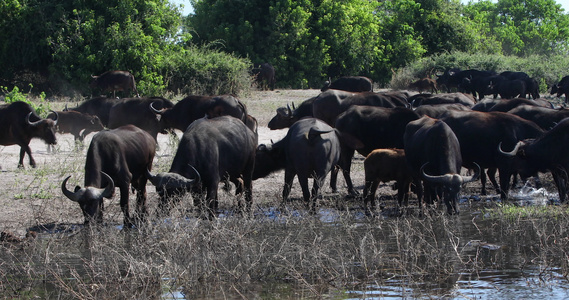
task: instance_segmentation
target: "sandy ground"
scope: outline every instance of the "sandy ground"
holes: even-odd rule
[[[0,173],[0,231],[11,231],[22,237],[28,228],[40,225],[80,224],[84,221],[79,206],[63,196],[60,186],[65,177],[72,175],[67,187],[71,190],[75,184],[82,185],[83,180],[85,153],[93,134],[88,136],[82,149],[76,148],[72,135],[58,135],[58,143],[54,153],[48,153],[44,141],[33,139],[30,146],[38,166],[34,169],[29,166],[27,155],[25,159],[25,169],[17,169],[20,146],[0,146],[0,165],[2,169]],[[257,118],[259,125],[259,143],[268,143],[279,140],[286,134],[287,130],[268,130],[267,122],[275,115],[276,108],[293,103],[299,105],[302,101],[319,94],[319,90],[277,90],[275,91],[256,91],[241,97],[246,104],[250,114]],[[283,172],[279,172],[253,182],[253,196],[256,203],[265,202],[277,206],[280,202],[283,180]],[[177,147],[177,141],[168,135],[158,135],[159,150],[154,161],[154,171],[168,171]],[[118,189],[113,200],[105,200],[105,222],[113,224],[122,224],[122,215],[118,203],[119,194]],[[356,154],[352,168],[352,177],[355,187],[361,191],[364,184],[363,156]],[[331,194],[328,185],[329,177],[323,190],[325,198],[343,199],[347,189],[341,175],[338,179],[339,194]],[[230,193],[220,192],[221,207],[234,207],[236,197]],[[153,186],[149,183],[147,187],[150,211],[156,207],[158,199]],[[301,198],[301,190],[296,180],[291,193],[292,200]],[[381,185],[380,195],[395,195],[389,184]],[[479,191],[479,181],[468,186],[464,193]],[[52,103],[52,108],[62,108],[66,103]],[[134,194],[130,194],[131,202],[134,202]],[[353,205],[359,205],[355,200],[350,200]]]

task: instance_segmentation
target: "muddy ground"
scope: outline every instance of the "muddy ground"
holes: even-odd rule
[[[93,134],[88,136],[82,149],[76,146],[70,134],[58,135],[58,142],[54,153],[48,153],[44,141],[33,139],[30,145],[38,168],[30,168],[26,155],[24,169],[17,169],[20,146],[0,146],[0,231],[10,231],[22,237],[29,228],[46,225],[49,227],[83,223],[83,217],[78,205],[64,197],[60,187],[64,178],[71,175],[68,185],[69,189],[83,184],[84,163],[86,150]],[[286,130],[268,130],[267,123],[274,115],[277,108],[293,102],[297,105],[309,98],[319,94],[319,90],[276,90],[274,91],[255,91],[241,98],[246,104],[250,114],[257,118],[259,125],[259,143],[268,143],[279,140],[286,134]],[[260,207],[277,206],[281,203],[281,194],[283,182],[283,171],[253,182],[253,195],[257,213]],[[158,135],[159,150],[154,161],[154,171],[168,171],[177,147],[177,140],[169,135]],[[359,207],[361,203],[358,199],[345,199],[346,189],[342,176],[338,176],[338,193],[332,194],[328,186],[329,176],[323,191],[322,205],[334,205],[342,208]],[[118,202],[119,194],[118,190],[112,200],[105,200],[104,222],[108,224],[121,224],[123,219]],[[363,156],[356,154],[352,167],[352,177],[357,190],[363,190],[364,181]],[[236,206],[236,198],[232,193],[220,192],[220,208],[230,210]],[[479,200],[480,181],[469,184],[463,191],[464,197]],[[158,198],[153,186],[149,183],[147,184],[149,210],[154,213]],[[391,189],[391,184],[382,184],[378,193],[382,198],[394,196],[397,192]],[[296,181],[292,190],[290,206],[300,202],[301,196],[300,187]],[[62,109],[67,102],[51,102],[51,109]],[[179,206],[183,208],[192,205],[191,199],[185,199]],[[495,194],[482,198],[491,201],[498,198]],[[547,184],[548,191],[556,192],[551,184]],[[395,201],[388,201],[386,205],[394,205]],[[132,208],[135,195],[131,194]],[[76,103],[68,103],[71,108]],[[177,132],[178,138],[182,132]]]

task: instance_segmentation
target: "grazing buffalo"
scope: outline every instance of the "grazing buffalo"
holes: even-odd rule
[[[75,108],[71,108],[67,110],[69,110],[91,115],[96,116],[100,119],[101,123],[106,127],[108,127],[110,110],[116,104],[121,101],[116,99],[103,97],[97,97],[88,100],[82,103]]]
[[[285,169],[285,182],[283,190],[283,200],[287,200],[295,176],[297,176],[301,186],[304,200],[309,207],[311,211],[315,211],[316,203],[320,188],[323,186],[326,176],[337,163],[340,156],[340,143],[335,131],[331,126],[316,118],[305,118],[293,124],[283,139],[269,146],[261,145],[257,148],[253,179],[264,177],[278,170]],[[310,177],[314,178],[311,196],[308,183]]]
[[[271,130],[281,129],[290,127],[294,123],[302,118],[307,117],[313,117],[313,102],[318,97],[313,97],[304,101],[296,109],[293,102],[292,106],[292,110],[288,104],[286,108],[285,107],[281,107],[276,110],[277,114],[269,121],[268,126]]]
[[[493,87],[508,79],[498,75],[492,75],[490,76],[483,76],[472,78],[463,78],[461,83],[459,86],[460,89],[467,93],[471,93],[475,98],[478,97],[479,101],[483,99],[485,95],[497,94],[493,89]]]
[[[537,106],[549,108],[553,108],[552,104],[548,101],[544,99],[539,99],[531,100],[523,98],[517,98],[513,99],[487,99],[480,102],[473,106],[471,110],[485,112],[494,111],[507,112],[519,106],[525,105],[532,106]]]
[[[166,132],[152,108],[160,109],[167,108],[172,108],[174,105],[169,100],[159,97],[152,97],[148,98],[126,98],[112,106],[109,112],[109,122],[108,127],[112,129],[120,127],[129,124],[134,125],[146,131],[156,140],[159,132],[165,134]]]
[[[353,187],[350,175],[351,162],[356,150],[363,156],[368,156],[374,149],[396,148],[403,149],[403,135],[407,124],[411,121],[418,119],[419,117],[415,112],[408,108],[402,107],[388,108],[368,106],[352,106],[338,117],[334,127],[340,132],[342,152],[339,165],[342,170],[348,189],[348,193],[352,195],[358,194]],[[332,190],[336,190],[337,169],[332,172],[330,183]]]
[[[567,150],[569,146],[569,119],[564,119],[551,129],[540,137],[533,139],[524,140],[519,142],[512,151],[508,152],[499,149],[501,153],[509,157],[514,157],[516,169],[522,178],[526,178],[535,175],[539,172],[551,172],[559,193],[560,201],[564,202],[567,196],[567,189],[569,166],[569,156]]]
[[[492,71],[483,71],[472,69],[466,70],[451,72],[447,74],[443,74],[442,77],[439,77],[438,81],[441,81],[441,84],[445,84],[449,86],[457,87],[459,91],[463,91],[460,86],[464,81],[466,79],[473,80],[480,77],[486,77],[496,75],[496,73]]]
[[[467,111],[471,110],[469,107],[461,104],[438,104],[434,105],[422,105],[414,110],[418,115],[423,116],[425,115],[437,119],[441,118],[445,115],[450,111],[456,110],[463,111]]]
[[[9,145],[18,145],[21,147],[18,168],[24,168],[23,162],[26,152],[29,158],[29,162],[32,167],[36,167],[36,163],[32,156],[29,145],[31,138],[39,138],[43,140],[48,144],[56,144],[55,128],[58,121],[57,113],[54,119],[41,119],[30,105],[24,102],[19,101],[9,104],[0,105],[0,145],[8,146]]]
[[[561,97],[561,95],[565,94],[565,103],[568,104],[569,102],[569,76],[565,76],[556,84],[555,84],[551,87],[551,91],[550,94],[557,94],[557,97]]]
[[[410,97],[408,100],[412,107],[418,107],[422,105],[454,104],[454,103],[463,105],[469,107],[473,107],[476,103],[475,98],[469,94],[459,93],[444,93],[435,95],[429,94],[418,94]]]
[[[373,81],[369,78],[362,76],[345,76],[337,79],[332,82],[329,78],[328,82],[327,80],[321,90],[323,92],[329,89],[333,89],[346,91],[353,92],[373,92]]]
[[[365,186],[363,195],[364,201],[364,206],[367,210],[368,202],[370,205],[370,209],[374,211],[375,205],[375,194],[380,182],[387,182],[395,180],[398,188],[398,193],[397,197],[399,206],[403,205],[408,205],[410,187],[413,180],[413,175],[407,163],[406,157],[403,149],[376,149],[369,154],[364,161],[365,179]]]
[[[47,118],[53,119],[56,118],[56,113],[58,120],[56,130],[59,133],[70,133],[74,136],[75,142],[83,142],[84,138],[90,133],[100,131],[104,129],[104,127],[100,120],[97,116],[86,114],[75,111],[60,111],[48,114]]]
[[[420,94],[424,91],[429,91],[429,89],[431,93],[438,93],[436,80],[429,78],[423,78],[415,81],[409,84],[408,89],[413,90],[417,90]]]
[[[507,113],[499,112],[457,111],[451,111],[441,119],[450,126],[459,140],[462,155],[463,165],[468,168],[473,168],[476,162],[482,169],[487,168],[492,171],[499,170],[500,184],[500,193],[503,200],[507,199],[509,187],[510,177],[515,172],[510,160],[504,159],[498,150],[498,144],[503,143],[505,149],[512,149],[516,144],[520,140],[537,137],[543,134],[543,130],[533,122],[521,118]],[[486,194],[485,185],[486,181],[486,177],[483,172],[481,175],[482,185],[482,194]],[[497,185],[492,174],[489,178],[496,187]]]
[[[130,72],[124,71],[108,71],[98,76],[92,76],[92,80],[90,84],[91,89],[98,89],[104,92],[113,92],[113,98],[116,98],[116,91],[123,91],[127,92],[134,91],[135,95],[139,97],[136,87],[136,83],[134,77]]]
[[[517,79],[515,80],[509,80],[505,79],[500,81],[494,82],[491,83],[490,87],[494,95],[495,94],[499,94],[502,99],[510,99],[520,97],[525,97],[526,93],[526,81]]]
[[[353,105],[364,106],[371,106],[391,108],[399,106],[406,106],[407,102],[404,102],[400,96],[395,94],[388,94],[368,92],[354,93],[336,90],[329,90],[322,93],[313,101],[313,115],[314,117],[322,120],[333,127],[337,117],[343,112]]]
[[[169,210],[168,198],[182,190],[186,191],[190,190],[194,192],[194,202],[203,209],[205,204],[196,197],[202,190],[206,191],[207,210],[210,217],[214,216],[218,209],[217,193],[219,184],[223,179],[228,179],[238,187],[238,192],[244,188],[246,203],[246,210],[250,211],[252,203],[252,175],[255,162],[255,152],[257,145],[257,135],[246,126],[242,121],[230,116],[222,116],[214,118],[202,118],[193,122],[185,131],[180,142],[169,172],[156,175],[148,174],[151,181],[161,198],[161,207],[165,213]],[[201,185],[196,185],[184,178],[191,178],[194,172],[194,166],[201,177]],[[181,184],[185,179],[187,183]],[[243,207],[240,201],[239,206]]]
[[[499,74],[501,76],[502,76],[508,80],[524,80],[530,78],[528,74],[524,72],[508,71],[504,71]]]
[[[229,115],[241,120],[242,122],[247,123],[247,110],[245,104],[233,95],[207,96],[190,95],[181,100],[171,107],[166,107],[159,110],[153,104],[151,107],[154,112],[160,116],[161,129],[176,129],[185,131],[192,122],[205,116],[212,118],[224,115]]]
[[[537,80],[533,78],[527,78],[529,79],[525,79],[526,93],[526,95],[520,97],[525,97],[529,99],[530,95],[534,100],[539,99],[540,96],[539,91],[539,84]]]
[[[268,63],[263,63],[254,67],[251,73],[254,78],[255,82],[257,82],[258,86],[265,90],[270,87],[270,90],[274,90],[275,86],[275,70],[273,66]]]
[[[130,215],[129,204],[129,190],[130,184],[137,193],[136,197],[137,205],[137,216],[142,222],[146,214],[146,172],[151,169],[156,149],[156,141],[147,132],[133,125],[128,125],[115,129],[102,131],[94,135],[86,155],[84,187],[76,187],[73,192],[67,189],[66,185],[70,175],[63,182],[61,188],[64,195],[71,200],[79,204],[84,215],[86,225],[92,221],[101,223],[103,219],[103,198],[112,198],[114,194],[114,186],[120,187],[120,206],[124,216],[124,225],[128,228],[134,226],[134,218]]]
[[[459,210],[457,205],[458,195],[463,184],[477,179],[480,173],[479,166],[476,173],[470,177],[465,177],[460,175],[462,165],[461,146],[456,136],[449,126],[443,121],[425,116],[408,124],[404,135],[405,153],[408,163],[416,178],[421,178],[423,181],[425,202],[430,204],[441,195],[436,189],[442,188],[442,197],[447,208],[449,214],[458,214]],[[419,199],[421,202],[421,195]]]
[[[438,88],[439,87],[445,87],[448,94],[450,92],[452,88],[458,89],[458,85],[462,82],[454,75],[462,71],[461,70],[460,68],[451,68],[446,70],[440,75],[436,74],[437,78],[436,80]]]

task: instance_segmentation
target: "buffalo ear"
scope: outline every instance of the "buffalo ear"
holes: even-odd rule
[[[82,188],[80,186],[76,186],[74,189],[74,192],[76,192],[80,190]]]

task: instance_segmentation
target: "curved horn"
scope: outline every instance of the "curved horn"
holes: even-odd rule
[[[145,174],[145,175],[148,180],[155,186],[156,186],[160,183],[157,180],[157,179],[156,175],[153,175],[147,168]]]
[[[498,151],[502,154],[506,156],[510,156],[511,157],[516,156],[517,152],[518,152],[519,148],[523,143],[522,141],[519,141],[516,145],[512,151],[508,152],[503,151],[501,148],[502,142],[499,143],[498,147]]]
[[[26,123],[27,121],[28,125],[32,126],[36,126],[40,121],[41,123],[41,119],[37,121],[33,122],[30,121],[30,117],[33,113],[34,112],[29,112],[26,118]]]
[[[59,117],[57,112],[52,110],[49,111],[52,112],[53,112],[55,116],[54,120],[53,118],[54,124],[54,126],[57,125],[58,119]],[[66,107],[67,109],[67,106]]]
[[[74,192],[76,193],[70,191],[66,188],[66,184],[68,180],[71,176],[66,177],[62,183],[61,188],[64,195],[69,199],[75,202],[79,202],[79,198],[80,194],[78,192]]]
[[[292,111],[288,103],[287,106],[288,117],[292,117]]]
[[[201,182],[201,175],[199,173],[192,165],[188,164],[195,173],[197,177],[187,181],[186,184],[189,188],[190,187],[195,183]]]
[[[436,176],[432,175],[429,175],[424,172],[424,168],[428,163],[428,162],[424,164],[423,164],[420,170],[420,174],[421,173],[423,178],[427,181],[435,183],[444,183],[448,182],[448,176],[444,175],[440,175]]]
[[[292,106],[292,109],[293,111],[296,110],[294,103],[295,102],[291,102]]]
[[[110,198],[113,196],[114,190],[114,182],[110,176],[106,173],[105,172],[101,172],[102,175],[107,178],[108,183],[107,185],[101,193],[102,197]]]
[[[156,114],[162,114],[166,109],[164,108],[160,110],[155,109],[153,105],[154,102],[151,102],[149,106],[151,110],[152,111]]]
[[[475,174],[474,174],[471,176],[462,176],[462,183],[466,183],[474,181],[478,179],[481,173],[481,168],[478,164],[474,162],[474,164],[476,167],[476,169]]]

